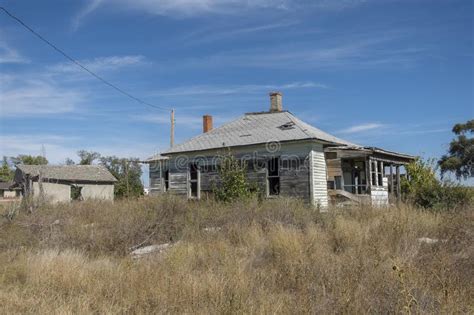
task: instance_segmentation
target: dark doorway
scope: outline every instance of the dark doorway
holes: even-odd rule
[[[164,181],[165,191],[168,191],[169,187],[169,170],[166,170],[164,173]]]
[[[268,177],[267,175],[268,185],[268,192],[270,196],[280,195],[280,180],[279,165],[280,159],[276,157],[268,160],[267,165]]]

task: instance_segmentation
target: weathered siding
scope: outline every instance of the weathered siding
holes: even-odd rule
[[[291,143],[282,143],[280,147],[274,152],[269,150],[265,144],[253,145],[246,147],[233,148],[231,152],[236,158],[245,160],[248,164],[247,177],[250,183],[254,184],[262,194],[267,194],[267,179],[266,160],[272,157],[279,157],[282,164],[280,171],[280,196],[291,196],[301,198],[309,202],[311,198],[310,179],[310,173],[308,159],[309,153],[314,149],[319,153],[324,165],[317,164],[318,173],[323,166],[324,177],[321,181],[319,174],[316,178],[317,185],[316,190],[319,195],[323,190],[327,193],[326,186],[326,170],[322,144],[312,141],[307,142]],[[219,176],[214,166],[216,161],[215,157],[224,155],[228,153],[228,149],[224,148],[221,150],[212,150],[204,152],[189,153],[183,167],[183,155],[177,156],[170,156],[168,163],[170,168],[170,180],[169,191],[172,193],[187,195],[189,187],[187,166],[191,163],[196,163],[200,166],[200,170],[201,191],[206,192],[211,191],[212,188],[219,185]],[[158,175],[150,171],[150,185],[152,189],[158,187]],[[318,195],[316,199],[321,200],[321,205],[327,205],[327,195],[323,196]],[[289,164],[284,163],[289,160]]]
[[[18,196],[17,191],[15,190],[4,190],[2,194],[2,197],[5,198],[14,198]]]
[[[43,182],[41,185],[44,198],[48,201],[53,203],[62,202],[69,202],[71,199],[71,185],[66,183]],[[91,199],[104,200],[114,200],[114,184],[77,184],[77,186],[82,187],[81,191],[81,195],[83,200]],[[36,180],[33,184],[33,196],[37,197],[41,196],[41,192],[40,185]]]
[[[150,194],[157,194],[163,192],[162,182],[161,173],[159,168],[150,168],[149,174],[150,180]]]
[[[220,179],[219,175],[218,175],[217,171],[202,171],[200,176],[201,182],[201,190],[209,192],[219,185]]]
[[[83,187],[82,188],[81,193],[83,199],[85,200],[89,199],[106,200],[113,200],[114,198],[114,185],[112,184],[81,184],[77,186]]]
[[[315,148],[310,154],[310,178],[312,190],[311,200],[314,205],[318,205],[323,208],[327,208],[328,204],[327,182],[327,178],[326,165],[324,154],[322,147],[319,150]]]
[[[187,177],[188,179],[188,174],[185,172],[174,172],[170,171],[169,178],[169,188],[170,192],[177,194],[183,195],[187,195],[188,193],[188,182]]]
[[[310,193],[309,170],[307,160],[303,158],[299,158],[291,161],[291,163],[283,163],[283,166],[280,171],[280,194],[283,196],[287,196],[300,198],[306,201],[310,201]]]
[[[41,196],[42,192],[46,200],[53,203],[64,202],[70,202],[70,185],[66,184],[44,182],[41,184],[42,188],[41,190],[39,184],[36,180],[33,185],[33,196],[37,197]]]

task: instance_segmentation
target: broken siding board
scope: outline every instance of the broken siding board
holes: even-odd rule
[[[188,193],[187,184],[188,186],[187,179],[187,173],[181,172],[183,173],[170,173],[169,176],[169,191],[173,193],[180,194],[186,194]]]
[[[328,180],[335,180],[333,179],[337,176],[341,176],[341,178],[343,174],[342,170],[341,159],[333,159],[331,160],[327,160],[326,163],[327,168]]]

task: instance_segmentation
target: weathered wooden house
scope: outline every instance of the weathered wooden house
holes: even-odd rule
[[[249,113],[235,120],[213,129],[211,116],[207,115],[203,117],[203,133],[180,144],[173,146],[166,151],[147,160],[150,165],[150,194],[169,192],[199,199],[220,183],[217,168],[219,157],[229,151],[238,158],[246,161],[249,181],[254,182],[267,197],[288,196],[297,197],[324,208],[331,202],[346,201],[364,202],[381,205],[389,203],[389,194],[400,196],[400,167],[414,160],[413,156],[389,151],[373,147],[366,147],[354,144],[329,134],[302,121],[282,108],[282,94],[274,91],[270,95],[270,111]]]
[[[23,196],[42,197],[53,203],[62,202],[68,202],[72,200],[84,200],[89,199],[110,200],[114,200],[114,184],[117,180],[105,167],[98,165],[67,165],[63,166],[43,165],[23,165],[17,165],[14,178],[15,186],[21,188]]]

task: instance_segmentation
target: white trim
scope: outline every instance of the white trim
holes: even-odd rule
[[[309,153],[309,166],[310,170],[309,174],[310,188],[310,204],[314,206],[316,206],[314,196],[314,187],[313,168],[314,168],[313,163],[313,152],[312,149]]]
[[[310,159],[310,171],[311,177],[310,182],[312,186],[311,192],[312,196],[312,202],[313,206],[318,206],[321,212],[327,212],[328,204],[327,179],[327,174],[326,161],[324,156],[324,152],[321,147],[321,149],[312,149],[309,155]]]

